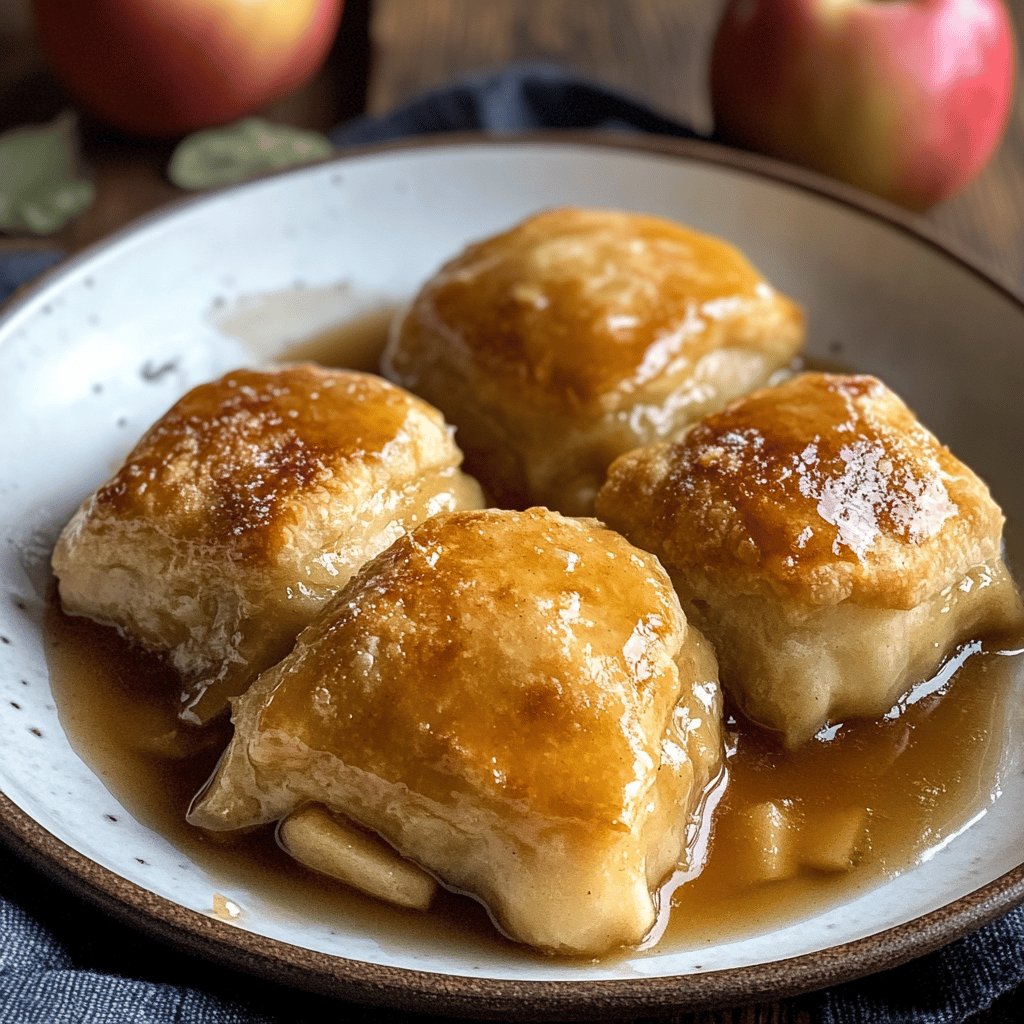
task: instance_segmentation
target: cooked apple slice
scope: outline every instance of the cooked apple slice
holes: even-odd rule
[[[751,854],[753,859],[753,877],[756,882],[779,881],[793,877],[797,872],[798,866],[794,842],[797,832],[793,818],[792,809],[787,802],[764,801],[750,807],[745,814]]]
[[[817,835],[803,845],[800,859],[802,864],[821,871],[842,872],[852,870],[856,864],[859,851],[864,839],[867,825],[867,812],[862,808],[851,807],[833,813],[821,819]]]
[[[360,829],[315,805],[307,805],[285,818],[278,829],[279,841],[289,855],[311,869],[338,879],[366,894],[399,906],[420,910],[426,910],[438,889],[436,881],[422,869],[404,858],[378,837]]]

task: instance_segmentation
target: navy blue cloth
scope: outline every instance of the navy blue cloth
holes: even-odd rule
[[[333,1019],[361,1022],[410,1018],[408,1014],[397,1015],[300,994],[196,960],[146,938],[58,888],[5,851],[0,851],[0,1024],[150,1024],[296,1024]],[[1024,1022],[1024,908],[973,935],[903,967],[793,1001],[789,1008],[826,1024],[959,1024],[966,1021],[1005,1024]],[[474,130],[500,132],[582,127],[628,129],[697,138],[688,127],[666,119],[618,92],[547,67],[529,66],[460,81],[411,101],[384,118],[362,118],[339,127],[331,136],[338,146],[377,142],[414,134]],[[0,254],[0,300],[60,258],[58,251]]]
[[[33,249],[0,253],[0,302],[5,301],[17,288],[56,264],[64,255],[58,250],[45,250]]]
[[[567,129],[633,130],[691,139],[703,137],[685,125],[662,116],[628,95],[595,82],[575,78],[556,66],[545,64],[523,64],[510,69],[467,77],[408,101],[383,117],[362,117],[337,127],[329,137],[338,146],[378,143],[412,135],[459,131],[508,132]]]
[[[835,1024],[956,1024],[969,1020],[1021,1024],[1024,1020],[1024,908],[1019,908],[993,924],[930,955],[896,969],[828,990],[806,1000],[820,1020]]]

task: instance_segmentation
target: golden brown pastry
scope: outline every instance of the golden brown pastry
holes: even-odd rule
[[[636,544],[657,554],[671,574],[686,612],[716,645],[723,683],[749,717],[784,734],[790,745],[809,739],[828,721],[886,713],[911,685],[930,676],[957,643],[976,634],[999,631],[1019,621],[1020,603],[1000,556],[1002,515],[983,482],[934,438],[893,393],[873,377],[805,374],[774,388],[759,391],[706,418],[679,441],[632,452],[616,461],[597,500],[598,514]]]
[[[184,718],[207,721],[263,669],[285,656],[299,631],[366,560],[384,549],[405,530],[435,512],[482,504],[478,486],[458,470],[461,457],[439,412],[379,377],[299,365],[270,371],[239,370],[189,392],[147,432],[112,479],[85,501],[60,537],[52,559],[64,611],[113,625],[145,647],[167,652],[185,681]]]
[[[299,639],[291,655],[265,673],[234,706],[235,736],[210,785],[189,813],[191,823],[213,830],[236,829],[280,819],[305,802],[319,803],[371,829],[451,887],[478,896],[509,936],[545,950],[589,955],[641,940],[655,922],[656,887],[682,860],[708,785],[720,765],[720,704],[713,653],[698,632],[688,627],[667,576],[655,559],[591,520],[570,520],[544,510],[453,512],[432,518],[368,564]]]
[[[468,469],[501,506],[544,504],[568,514],[589,514],[609,463],[627,450],[674,436],[685,425],[761,384],[793,358],[803,341],[803,315],[794,304],[773,290],[737,250],[724,242],[656,217],[602,210],[560,209],[538,214],[506,232],[470,246],[426,283],[395,331],[383,359],[384,374],[436,404],[456,426]]]

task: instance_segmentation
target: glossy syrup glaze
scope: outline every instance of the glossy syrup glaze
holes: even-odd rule
[[[421,417],[437,416],[419,401],[377,377],[302,364],[271,373],[242,369],[191,390],[149,430],[114,477],[98,491],[93,507],[95,516],[115,515],[130,518],[159,517],[170,533],[203,544],[234,543],[240,554],[263,553],[282,529],[293,528],[291,504],[318,485],[323,485],[348,462],[382,459],[387,448],[409,443],[405,425],[414,410]]]
[[[414,301],[405,322],[385,356],[390,376],[415,390],[424,365],[417,350],[439,339],[447,356],[467,377],[498,378],[505,392],[527,403],[589,411],[633,406],[637,390],[659,380],[668,383],[692,368],[704,354],[728,342],[739,347],[796,352],[802,332],[802,315],[790,301],[776,292],[736,248],[720,240],[656,217],[610,211],[566,208],[543,212],[498,235],[472,245],[431,277]],[[746,337],[742,323],[762,319],[773,326],[760,337]]]
[[[851,723],[793,751],[739,717],[730,717],[728,785],[715,791],[713,825],[700,837],[699,869],[672,878],[663,889],[661,918],[643,949],[693,949],[778,927],[840,903],[911,867],[988,806],[996,794],[1015,701],[1020,702],[1021,659],[997,653],[1022,646],[1010,640],[966,647],[963,667],[947,670],[881,723]],[[293,862],[278,846],[271,827],[258,830],[231,844],[187,825],[184,812],[210,775],[230,735],[227,724],[200,730],[177,718],[177,678],[161,661],[129,647],[113,630],[61,614],[54,601],[45,631],[54,698],[71,743],[128,811],[224,881],[266,892],[269,899],[311,922],[347,921],[352,927],[401,939],[500,951],[505,959],[537,955],[502,938],[475,901],[445,891],[426,914],[389,907],[322,879]],[[864,824],[851,871],[823,870],[799,861],[793,877],[765,880],[763,853],[750,839],[752,817],[770,803],[786,810],[788,837],[795,849],[811,850],[836,828],[835,810],[863,815]],[[289,356],[372,370],[391,316],[385,311],[307,342]],[[211,913],[219,902],[211,892]]]
[[[351,601],[324,618],[303,637],[303,671],[283,675],[259,715],[259,731],[296,737],[307,747],[341,756],[359,768],[385,777],[396,774],[412,789],[442,803],[463,780],[502,805],[526,805],[540,815],[596,822],[621,819],[631,825],[640,813],[638,765],[659,764],[660,731],[653,724],[667,721],[680,688],[672,657],[681,644],[685,626],[667,576],[652,556],[637,553],[614,532],[532,509],[524,513],[465,512],[436,516],[398,541],[363,574]],[[316,698],[324,686],[337,698],[329,704]],[[495,550],[508,556],[494,563]]]
[[[691,949],[777,927],[837,904],[908,868],[989,805],[997,791],[1001,759],[1007,746],[1019,658],[995,653],[1013,646],[1008,640],[971,655],[950,680],[880,723],[853,723],[791,752],[769,735],[739,718],[731,718],[729,781],[715,812],[702,873],[680,886],[681,875],[667,884],[660,922],[645,947]],[[272,900],[313,921],[343,920],[368,930],[474,948],[507,947],[502,955],[535,955],[502,939],[475,902],[446,892],[426,915],[392,908],[325,881],[290,860],[276,845],[270,828],[231,842],[212,838],[184,822],[188,804],[210,774],[228,737],[227,726],[202,731],[177,720],[173,674],[156,659],[131,649],[114,631],[52,609],[47,630],[51,682],[61,719],[74,747],[133,816],[169,839],[188,856],[230,884],[265,891]],[[750,841],[751,817],[768,801],[790,811],[790,840],[809,851],[835,831],[837,812],[863,812],[866,824],[851,871],[828,871],[801,864],[789,879],[764,880],[758,843]]]
[[[930,594],[957,582],[964,568],[996,558],[1003,517],[984,483],[919,423],[907,406],[876,377],[808,372],[741,398],[703,420],[679,441],[626,454],[611,471],[597,511],[621,529],[619,505],[627,512],[641,505],[652,536],[669,536],[684,556],[731,581],[740,572],[783,594],[797,594],[817,604],[832,604],[851,596],[862,605],[908,609]]]

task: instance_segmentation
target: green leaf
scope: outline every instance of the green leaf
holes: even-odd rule
[[[254,116],[224,127],[197,132],[185,138],[173,152],[168,169],[168,177],[173,184],[188,190],[199,190],[237,183],[263,173],[317,160],[330,155],[334,148],[326,137],[318,133],[290,126],[275,124]]]
[[[92,204],[96,194],[92,183],[81,175],[76,120],[72,113],[64,112],[47,125],[19,127],[0,134],[0,232],[46,235],[54,233]]]

